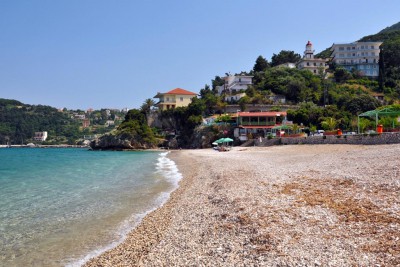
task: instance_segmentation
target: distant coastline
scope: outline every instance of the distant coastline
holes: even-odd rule
[[[91,148],[89,146],[79,145],[0,145],[0,148],[89,148],[87,149]]]

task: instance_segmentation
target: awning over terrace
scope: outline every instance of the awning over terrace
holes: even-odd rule
[[[390,116],[394,117],[396,116],[400,116],[400,105],[393,105],[391,106],[387,106],[379,108],[374,110],[368,111],[358,115],[358,133],[360,133],[360,127],[359,123],[360,117],[374,117],[375,119],[375,124],[378,125],[378,121],[380,116]]]

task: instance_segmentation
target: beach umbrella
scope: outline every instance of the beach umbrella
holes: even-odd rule
[[[234,140],[230,138],[223,138],[223,142],[233,142]]]
[[[214,142],[218,144],[220,143],[223,143],[225,138],[221,138],[217,140]]]
[[[218,145],[218,143],[217,142],[213,142],[212,145]]]

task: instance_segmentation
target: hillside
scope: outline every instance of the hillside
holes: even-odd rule
[[[383,41],[381,42],[393,41],[398,40],[400,37],[400,22],[397,23],[382,30],[376,34],[369,35],[361,38],[357,41],[364,41],[362,42],[369,41]],[[315,55],[318,57],[326,58],[330,56],[330,48],[326,48],[326,49]]]
[[[85,135],[107,132],[114,129],[114,125],[107,126],[103,125],[109,120],[117,121],[121,119],[122,114],[117,114],[113,111],[102,110],[98,111],[92,111],[89,113],[79,110],[59,110],[53,107],[41,105],[30,105],[22,103],[16,100],[0,99],[0,144],[25,144],[29,142],[33,142],[34,132],[47,131],[49,136],[45,143],[52,144],[58,144],[62,143],[75,144],[77,140]],[[82,128],[82,118],[86,118],[90,120],[90,126]]]

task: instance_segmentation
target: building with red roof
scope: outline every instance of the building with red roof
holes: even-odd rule
[[[161,110],[173,109],[177,107],[183,107],[188,106],[191,102],[192,98],[196,96],[197,94],[186,90],[181,88],[176,88],[168,92],[164,93],[162,93],[158,92],[156,96],[153,97],[155,98],[159,98],[159,102],[157,103],[156,104],[156,108],[157,107]]]
[[[282,125],[287,122],[287,112],[282,111],[278,112],[272,111],[266,112],[237,112],[237,127],[235,131],[235,137],[239,137],[239,139],[243,141],[247,140],[249,135],[265,137],[267,134],[275,134],[274,127]]]

